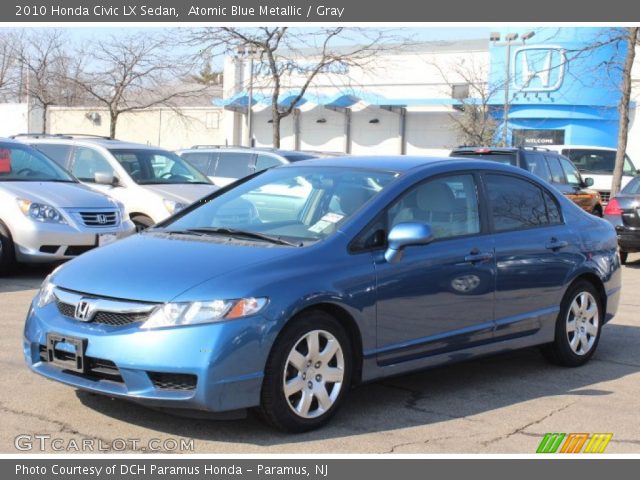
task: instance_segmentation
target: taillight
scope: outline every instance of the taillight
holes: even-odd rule
[[[605,208],[604,213],[606,215],[622,215],[623,211],[620,207],[618,200],[615,198],[609,200],[609,202]]]

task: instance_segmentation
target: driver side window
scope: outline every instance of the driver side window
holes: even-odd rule
[[[386,247],[388,233],[396,224],[409,222],[416,222],[429,224],[436,239],[443,239],[480,233],[480,223],[477,188],[473,175],[469,174],[462,174],[436,178],[417,185],[407,191],[363,230],[356,238],[351,245],[351,251],[364,251],[372,249]]]
[[[470,174],[441,177],[422,183],[412,188],[393,204],[388,211],[388,221],[390,229],[399,223],[414,222],[429,224],[436,239],[449,238],[480,233],[478,199],[474,177]]]

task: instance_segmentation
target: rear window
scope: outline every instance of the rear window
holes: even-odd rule
[[[484,160],[488,160],[514,166],[517,166],[517,161],[515,153],[505,152],[506,153],[488,152],[487,153],[468,151],[460,151],[456,152],[452,152],[452,156],[458,157],[473,158]]]
[[[636,177],[631,181],[623,188],[621,193],[626,194],[639,194],[640,192],[640,177]]]

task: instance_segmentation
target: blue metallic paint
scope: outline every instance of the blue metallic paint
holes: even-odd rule
[[[284,325],[301,311],[321,305],[341,308],[353,321],[361,336],[362,371],[360,380],[365,381],[511,349],[550,342],[553,338],[555,319],[563,292],[576,277],[587,274],[600,279],[607,296],[608,319],[616,312],[620,287],[620,272],[615,233],[607,222],[587,214],[556,191],[552,191],[563,210],[567,226],[533,229],[526,232],[493,235],[486,231],[476,236],[408,248],[404,259],[392,266],[384,261],[382,249],[356,253],[348,251],[351,240],[384,208],[410,186],[430,176],[457,171],[498,171],[524,176],[540,184],[540,180],[517,168],[479,161],[428,160],[402,156],[396,163],[388,159],[321,159],[298,164],[394,169],[400,172],[398,179],[365,205],[340,231],[320,242],[302,248],[222,243],[145,233],[84,255],[57,271],[52,281],[63,288],[104,296],[158,302],[208,300],[214,298],[269,297],[269,305],[257,316],[226,322],[143,331],[136,325],[115,328],[77,322],[61,316],[53,304],[40,309],[32,305],[25,326],[24,354],[30,368],[41,375],[83,389],[126,398],[154,406],[217,411],[233,410],[258,405],[265,362]],[[40,361],[38,349],[50,331],[88,339],[87,355],[112,360],[120,369],[127,385],[93,381],[65,373]],[[195,392],[165,392],[154,389],[146,374],[145,370],[197,374],[198,384]],[[447,288],[450,277],[469,271],[481,274],[480,287],[470,295],[458,295]],[[496,251],[496,260],[460,265],[456,259],[475,246]],[[540,251],[539,243],[551,236],[566,238],[572,245],[564,252]],[[424,272],[415,271],[415,265],[424,265]],[[420,284],[417,279],[428,276],[428,282]]]

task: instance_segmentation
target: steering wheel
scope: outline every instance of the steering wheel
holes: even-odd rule
[[[166,172],[159,177],[163,179],[173,177],[174,175],[173,173],[169,171],[170,172]]]
[[[23,172],[27,175],[25,176],[30,176],[35,173],[36,173],[35,171],[29,168],[23,168],[17,172],[17,175],[21,175]]]

